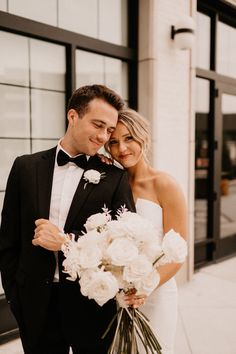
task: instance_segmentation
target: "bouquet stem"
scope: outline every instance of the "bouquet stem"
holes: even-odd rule
[[[139,354],[139,346],[142,345],[145,350],[146,354],[161,354],[161,347],[146,317],[138,309],[130,308],[119,308],[118,312],[113,318],[102,338],[106,336],[115,320],[117,317],[117,324],[115,334],[113,340],[107,354]],[[140,339],[138,344],[138,338]]]

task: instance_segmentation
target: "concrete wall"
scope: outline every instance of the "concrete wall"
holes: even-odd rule
[[[171,26],[184,16],[188,15],[194,18],[196,11],[196,0],[140,0],[139,19],[139,50],[138,93],[139,111],[150,120],[152,129],[152,163],[155,168],[166,171],[176,178],[184,192],[188,204],[189,222],[189,255],[186,263],[176,277],[179,283],[189,280],[193,273],[193,248],[194,244],[193,233],[194,189],[194,117],[194,83],[195,73],[194,50],[180,50],[175,48],[175,43],[170,37]]]

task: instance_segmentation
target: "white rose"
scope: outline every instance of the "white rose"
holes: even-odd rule
[[[138,281],[143,277],[149,274],[152,270],[152,263],[147,259],[145,255],[140,255],[135,259],[128,265],[124,267],[123,278],[128,282],[133,282]]]
[[[87,182],[88,183],[98,184],[100,181],[100,180],[104,175],[101,173],[95,170],[91,169],[92,170],[87,170],[84,174],[84,178]]]
[[[112,241],[112,242],[108,247],[106,253],[107,255],[110,259],[112,264],[119,266],[123,266],[128,264],[138,256],[138,250],[134,243],[128,239],[124,237],[122,238],[118,238]]]
[[[146,242],[142,243],[139,249],[139,250],[141,254],[145,254],[149,261],[153,263],[162,253],[162,248],[157,237],[156,238],[155,242]]]
[[[115,297],[115,296],[119,290],[118,284],[116,278],[109,272],[97,271],[99,272],[94,273],[89,286],[87,290],[87,295],[89,299],[93,299],[101,306],[102,306],[109,300]]]
[[[136,213],[130,212],[124,212],[118,219],[123,225],[126,231],[126,234],[133,238],[137,244],[138,245],[145,241],[149,240],[153,242],[157,239],[158,235],[158,231],[150,221],[142,217]]]
[[[84,226],[88,232],[89,231],[94,229],[102,229],[111,219],[111,218],[110,214],[106,213],[98,213],[93,215],[92,215],[89,217],[84,225]],[[97,230],[99,231],[101,230]]]
[[[90,287],[94,274],[95,274],[99,271],[96,269],[89,269],[82,272],[81,275],[79,282],[81,289],[81,291],[82,295],[87,296],[88,296],[88,291]]]
[[[96,267],[100,265],[102,261],[102,252],[100,248],[96,245],[89,245],[91,246],[84,247],[80,249],[79,256],[79,262],[82,268],[86,269],[87,268],[92,268]]]
[[[187,244],[185,240],[180,235],[180,234],[171,229],[171,230],[167,232],[164,236],[162,243],[162,248],[164,253],[164,257],[162,257],[158,263],[161,264],[173,262],[176,263],[182,263],[184,262],[187,255]]]
[[[116,238],[127,236],[126,225],[120,221],[116,220],[111,220],[111,221],[107,223],[107,232],[111,240],[115,239]]]
[[[152,269],[154,270],[147,275],[143,277],[142,278],[140,281],[136,282],[134,282],[135,289],[137,289],[137,293],[143,294],[150,295],[153,290],[157,287],[160,281],[160,276],[159,272],[155,269]]]

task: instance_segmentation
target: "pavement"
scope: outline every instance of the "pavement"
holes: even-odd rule
[[[175,354],[236,354],[236,256],[225,261],[202,268],[194,274],[192,281],[179,287],[179,315],[176,338]],[[24,354],[19,339],[0,345],[0,354]]]

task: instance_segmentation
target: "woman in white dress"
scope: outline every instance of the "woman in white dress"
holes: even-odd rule
[[[176,230],[185,240],[187,235],[187,216],[185,199],[181,190],[177,183],[171,176],[164,172],[155,170],[148,162],[147,155],[150,139],[147,120],[135,111],[130,109],[126,109],[119,113],[118,125],[112,134],[106,148],[110,153],[113,159],[117,161],[128,171],[130,183],[136,205],[137,213],[148,219],[152,222],[162,231],[157,234],[162,236],[171,229]],[[162,346],[162,354],[173,354],[177,317],[177,289],[174,276],[181,266],[181,264],[172,263],[157,267],[160,277],[160,282],[158,286],[148,297],[144,294],[141,296],[132,295],[127,298],[127,302],[130,306],[137,307],[149,318],[152,327],[156,333]]]

